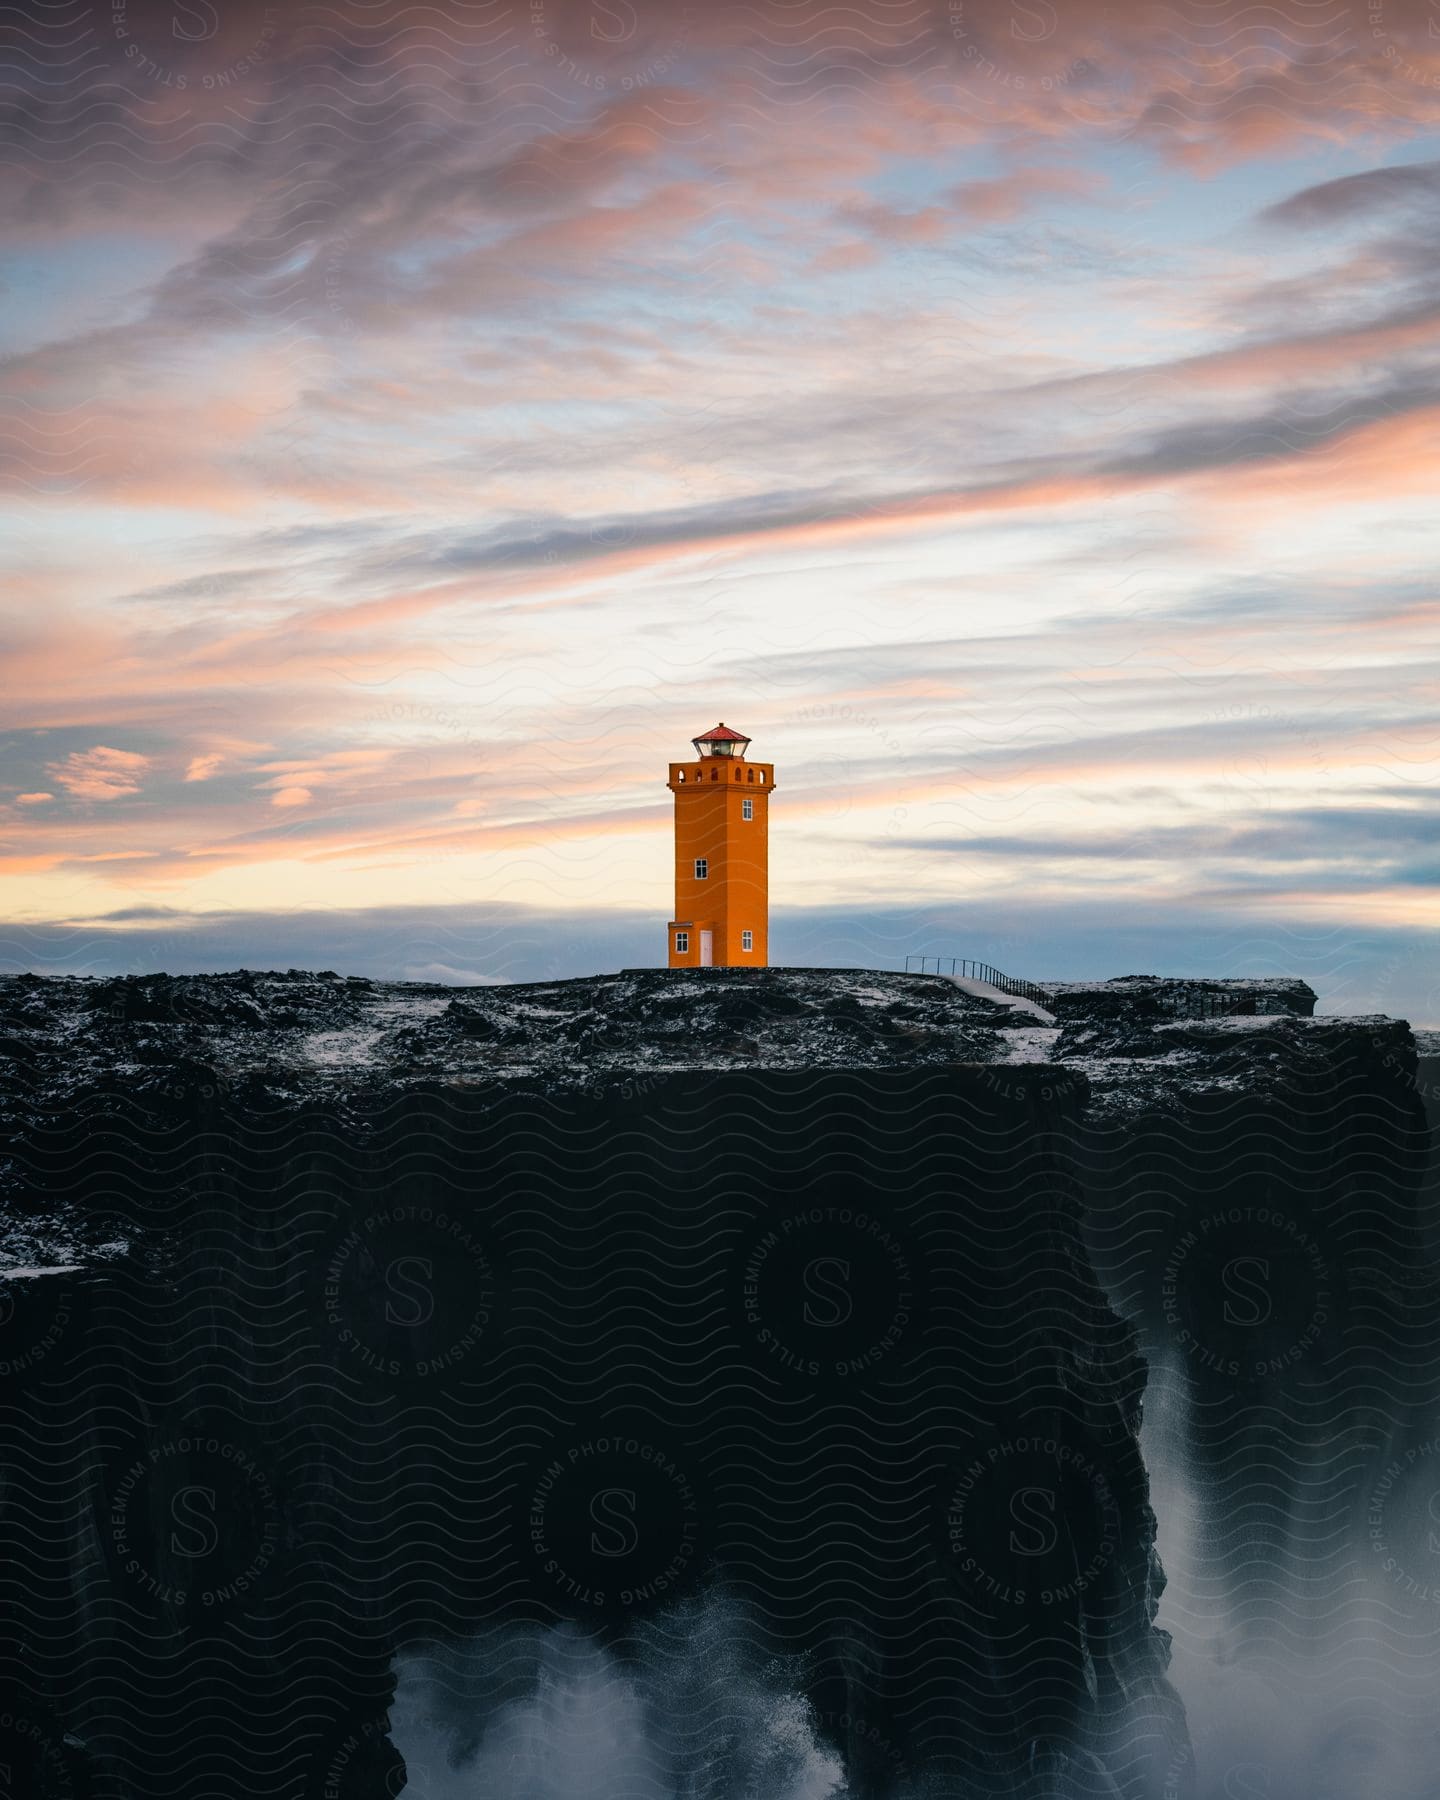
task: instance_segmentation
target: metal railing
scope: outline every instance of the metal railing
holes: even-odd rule
[[[1235,993],[1199,988],[1191,988],[1156,996],[1159,1009],[1169,1017],[1182,1020],[1254,1015],[1258,1009],[1255,994]]]
[[[1049,1000],[1046,990],[1037,984],[1011,977],[986,962],[963,958],[915,955],[906,956],[905,969],[907,973],[947,975],[982,981],[1007,994],[1032,1001],[1046,1007]]]

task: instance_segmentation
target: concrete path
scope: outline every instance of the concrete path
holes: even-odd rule
[[[971,978],[952,976],[945,976],[964,992],[998,1002],[1012,1009],[1030,1014],[1042,1024],[1053,1026],[1056,1022],[1053,1015],[1032,1000],[1012,995],[987,982]]]

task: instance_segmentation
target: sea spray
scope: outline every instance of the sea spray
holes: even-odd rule
[[[738,1606],[714,1596],[659,1615],[613,1646],[571,1625],[484,1631],[459,1644],[429,1647],[399,1658],[391,1735],[407,1761],[407,1792],[419,1800],[588,1800],[846,1800],[843,1766],[798,1687],[799,1670],[792,1662],[763,1658]]]

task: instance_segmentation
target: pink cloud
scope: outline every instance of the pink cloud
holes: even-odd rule
[[[931,206],[911,211],[905,211],[878,202],[842,208],[841,221],[874,237],[893,243],[933,243],[939,241],[952,228],[953,220],[942,207]]]
[[[95,801],[107,801],[138,792],[140,788],[139,776],[149,767],[149,758],[141,754],[96,745],[90,751],[73,753],[63,761],[47,765],[47,771],[71,794],[77,798]]]
[[[23,805],[33,805],[52,800],[53,796],[50,792],[43,792],[22,793],[16,795],[16,803]]]
[[[1008,221],[1023,213],[1038,199],[1088,196],[1096,192],[1100,184],[1093,175],[1078,169],[1024,169],[997,178],[965,182],[952,189],[947,197],[962,216],[976,223],[987,224]]]

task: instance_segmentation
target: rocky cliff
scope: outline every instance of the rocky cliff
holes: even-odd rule
[[[1333,1164],[1335,1207],[1363,1192],[1385,1220],[1409,1217],[1414,1048],[1403,1024],[1309,1019],[1300,1008],[1185,1021],[1162,1005],[1071,1004],[1053,1019],[926,978],[857,971],[626,972],[587,981],[461,991],[299,974],[0,983],[8,1071],[2,1168],[10,1242],[4,1528],[11,1547],[7,1649],[19,1682],[10,1753],[34,1793],[389,1795],[460,1793],[529,1695],[603,1651],[644,1720],[628,1771],[656,1795],[800,1794],[816,1750],[843,1760],[851,1794],[1148,1797],[1189,1791],[1189,1751],[1154,1613],[1162,1584],[1139,1434],[1151,1296],[1126,1261],[1157,1202],[1189,1212],[1298,1197],[1314,1168]],[[392,1732],[396,1657],[427,1672],[400,1749]],[[1261,1359],[1290,1364],[1314,1350],[1287,1315]],[[1208,1344],[1206,1283],[1178,1279]],[[1238,1127],[1250,1161],[1226,1160]]]

